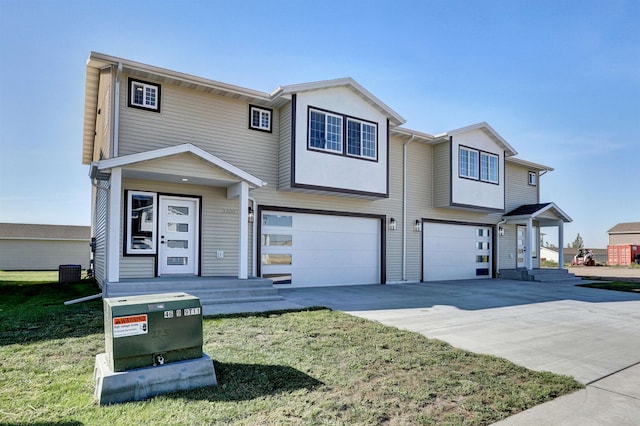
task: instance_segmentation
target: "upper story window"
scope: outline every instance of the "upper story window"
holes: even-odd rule
[[[159,112],[160,112],[160,85],[150,83],[132,79],[130,77],[129,82],[129,93],[128,106],[138,108]]]
[[[498,155],[462,146],[459,146],[459,176],[465,178],[491,183],[499,184],[499,159]]]
[[[308,121],[308,147],[313,150],[320,150],[342,155],[370,160],[377,160],[377,123],[309,107]]]
[[[311,148],[335,152],[342,153],[343,149],[342,137],[343,131],[343,118],[339,115],[317,110],[309,109],[309,145]]]
[[[272,131],[272,111],[273,110],[250,105],[250,120],[249,127],[252,129],[270,132]]]
[[[347,120],[347,151],[348,155],[365,157],[375,159],[377,151],[377,127],[373,124],[349,118]]]
[[[535,172],[529,171],[528,174],[528,184],[532,186],[536,186],[537,184],[537,173]]]
[[[493,183],[498,183],[498,156],[493,154],[482,152],[481,155],[481,170],[480,177],[482,181]]]
[[[476,150],[464,147],[461,146],[459,150],[459,173],[460,177],[464,177],[472,179],[478,179],[479,177],[478,166],[479,152]]]

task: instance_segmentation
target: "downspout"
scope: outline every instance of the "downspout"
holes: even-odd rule
[[[248,196],[248,199],[252,204],[254,215],[254,219],[252,225],[252,239],[251,243],[252,263],[252,276],[256,278],[257,272],[257,258],[256,260],[257,252],[257,219],[258,221],[257,212],[257,204],[254,198]]]
[[[123,67],[122,63],[118,63],[118,66],[116,74],[115,83],[114,104],[113,107],[113,127],[112,144],[113,142],[112,151],[112,158],[118,157],[119,135],[119,115],[120,107],[119,103],[120,95],[120,79],[122,72]]]
[[[406,268],[407,238],[407,163],[407,145],[415,139],[415,136],[412,132],[410,139],[404,143],[403,148],[403,214],[402,257],[402,281],[406,281]]]

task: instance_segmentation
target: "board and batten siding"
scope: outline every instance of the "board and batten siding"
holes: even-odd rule
[[[279,110],[273,109],[271,133],[249,129],[249,102],[167,84],[161,84],[161,113],[127,107],[126,99],[128,88],[124,82],[121,86],[119,141],[119,155],[133,154],[188,143],[192,144],[274,186],[277,185],[277,163],[279,143]],[[123,82],[127,81],[127,76],[123,76]]]

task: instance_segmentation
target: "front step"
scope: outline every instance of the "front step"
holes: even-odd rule
[[[201,277],[181,278],[140,279],[130,279],[115,283],[108,283],[106,297],[124,297],[136,295],[178,292],[184,292],[200,298],[201,305],[274,301],[283,300],[283,297],[278,295],[278,290],[273,287],[272,281],[267,279],[255,278],[243,280],[235,278],[211,278]]]
[[[578,283],[582,281],[581,279],[570,273],[565,269],[536,269],[530,270],[517,269],[513,270],[502,270],[499,278],[525,281],[529,281],[551,283]]]

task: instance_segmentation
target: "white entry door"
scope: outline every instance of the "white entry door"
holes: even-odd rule
[[[516,252],[517,260],[517,268],[525,268],[526,266],[525,253],[526,255],[526,226],[518,226],[516,227],[517,231],[517,254]]]
[[[198,262],[199,208],[199,199],[190,198],[159,196],[159,233],[160,239],[159,244],[158,269],[159,275],[184,274],[196,274]]]

